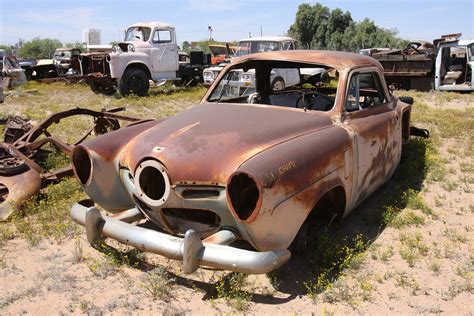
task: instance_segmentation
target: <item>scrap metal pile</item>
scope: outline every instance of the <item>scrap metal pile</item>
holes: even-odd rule
[[[115,113],[125,108],[117,108],[109,110],[95,111],[82,108],[77,108],[53,114],[34,127],[26,120],[19,117],[12,117],[4,121],[6,125],[4,140],[0,145],[0,220],[5,220],[13,213],[15,205],[17,205],[38,193],[40,189],[64,177],[73,176],[73,171],[70,165],[54,170],[46,170],[40,166],[41,159],[48,151],[45,146],[50,144],[70,158],[74,147],[92,135],[100,135],[120,128],[119,120],[131,122],[140,121],[136,118]],[[64,119],[79,115],[93,117],[94,125],[76,140],[72,145],[52,135],[47,129]]]

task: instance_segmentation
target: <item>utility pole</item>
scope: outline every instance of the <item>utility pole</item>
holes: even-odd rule
[[[209,36],[209,41],[213,41],[212,34],[213,30],[211,26],[208,26]]]
[[[263,29],[261,25],[260,28],[260,36],[263,36]]]
[[[253,37],[251,36],[251,32],[249,32],[249,38]]]

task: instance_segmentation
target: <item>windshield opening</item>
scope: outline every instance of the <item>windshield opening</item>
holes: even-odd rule
[[[259,52],[276,51],[281,50],[281,45],[283,45],[279,42],[273,41],[244,41],[239,43],[236,54],[237,57]]]
[[[332,109],[335,103],[339,74],[335,69],[321,65],[294,63],[287,62],[270,67],[264,67],[265,62],[274,64],[274,62],[259,61],[259,65],[245,65],[227,70],[208,98],[208,102],[238,103],[259,104],[297,108],[308,110],[328,111]]]
[[[127,30],[127,32],[124,41],[135,41],[139,40],[147,42],[149,38],[151,33],[151,29],[147,27],[132,27]]]
[[[56,51],[53,56],[53,59],[70,58],[71,58],[71,51]]]

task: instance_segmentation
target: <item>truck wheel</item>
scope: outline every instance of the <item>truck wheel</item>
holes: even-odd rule
[[[90,81],[89,85],[92,91],[96,94],[103,94],[107,96],[110,96],[114,94],[115,93],[115,89],[113,87],[101,84],[100,82],[95,81],[91,80],[93,81]]]
[[[130,94],[135,94],[139,96],[145,96],[149,89],[149,79],[145,71],[139,68],[128,68],[124,73],[120,81],[119,86],[119,91],[122,96],[126,96]]]
[[[275,91],[281,91],[285,89],[285,84],[284,80],[280,77],[276,77],[272,82],[272,90]]]

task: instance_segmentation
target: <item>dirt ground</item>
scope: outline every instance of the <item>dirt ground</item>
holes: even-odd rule
[[[452,124],[432,122],[423,115],[437,113],[441,116],[449,110],[456,110],[457,119],[473,123],[474,95],[448,94],[449,98],[439,93],[411,93],[421,110],[413,114],[414,125],[430,128],[433,137],[432,146],[423,150],[437,150],[436,165],[425,161],[427,171],[411,189],[396,191],[400,196],[390,197],[398,201],[408,194],[407,204],[385,225],[378,225],[375,221],[386,208],[388,196],[398,180],[392,180],[355,210],[337,227],[331,229],[327,236],[335,240],[356,240],[361,235],[364,241],[363,251],[344,257],[348,263],[326,283],[310,274],[315,268],[309,257],[293,257],[290,262],[278,271],[267,275],[247,276],[225,272],[200,269],[193,275],[184,275],[180,270],[180,262],[165,259],[156,255],[141,253],[112,241],[98,249],[92,248],[86,240],[84,228],[73,224],[74,231],[59,238],[40,238],[34,243],[16,230],[17,225],[14,221],[1,224],[2,232],[0,246],[0,315],[26,314],[164,314],[168,315],[240,313],[285,315],[292,314],[431,314],[474,315],[474,215],[472,135],[473,126],[466,126],[458,131],[444,130]],[[69,87],[67,91],[69,100],[95,103],[98,97],[82,88]],[[36,100],[32,97],[7,98],[2,114],[11,113]],[[197,97],[184,96],[167,102],[185,104],[178,107],[176,112],[190,106]],[[131,105],[142,115],[157,115],[157,110]],[[63,94],[47,94],[51,102],[66,102]],[[109,100],[105,101],[110,104],[132,102],[139,104],[140,100]],[[40,97],[44,94],[39,86]]]

